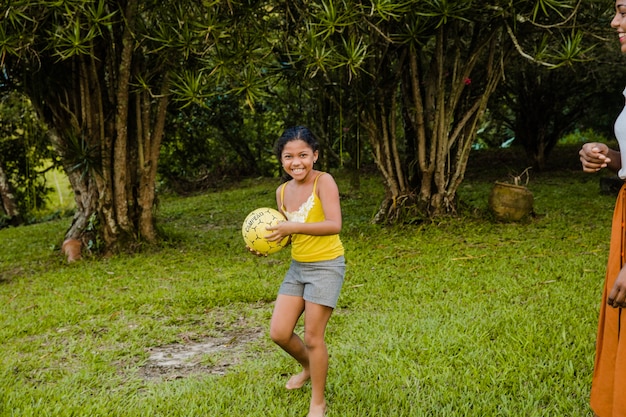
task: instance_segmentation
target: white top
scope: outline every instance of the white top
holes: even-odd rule
[[[615,122],[614,129],[615,135],[618,141],[621,155],[621,168],[618,172],[618,176],[622,179],[626,179],[626,105]],[[623,93],[626,99],[626,88]]]
[[[284,210],[283,209],[284,213],[289,221],[301,223],[305,223],[307,218],[310,211],[314,205],[314,194],[312,193],[306,201],[301,205],[297,211],[291,212]]]

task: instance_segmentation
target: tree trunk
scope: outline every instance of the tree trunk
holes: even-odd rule
[[[63,166],[74,193],[74,197],[76,206],[76,210],[69,228],[66,232],[64,240],[73,239],[80,241],[89,249],[101,247],[101,238],[97,232],[96,228],[97,224],[97,205],[99,194],[96,182],[94,176],[85,171],[73,168],[73,159],[69,153],[68,147],[63,138],[58,134],[57,130],[53,128],[48,131],[48,137],[53,147],[60,156],[62,154]]]
[[[127,3],[124,19],[125,28],[117,45],[102,43],[93,45],[94,56],[80,55],[64,61],[52,63],[49,76],[61,85],[56,88],[31,90],[30,94],[51,129],[49,137],[62,162],[75,194],[76,213],[64,239],[77,239],[89,249],[105,254],[130,251],[142,242],[154,243],[158,239],[153,212],[157,166],[164,130],[168,102],[169,78],[164,68],[149,68],[133,38],[133,27],[139,2],[135,0]],[[146,88],[130,88],[135,72],[151,71],[152,87],[157,86],[156,94]]]
[[[384,179],[386,194],[374,218],[374,222],[384,224],[411,222],[415,221],[420,215],[420,209],[417,205],[416,193],[411,187],[404,167],[403,158],[398,146],[399,139],[397,122],[400,111],[399,73],[385,80],[380,80],[371,90],[371,96],[366,105],[362,118],[362,122],[370,142],[375,162]],[[387,64],[392,66],[391,55]]]
[[[527,65],[517,76],[513,76],[508,86],[516,99],[508,101],[508,108],[513,110],[515,117],[514,129],[515,133],[515,143],[522,145],[526,153],[527,161],[536,171],[542,171],[546,168],[549,155],[558,142],[559,138],[572,127],[575,121],[580,119],[584,105],[578,104],[582,101],[579,96],[575,101],[567,88],[572,82],[572,76],[568,68],[549,70]]]
[[[138,222],[138,230],[143,239],[154,243],[158,238],[154,216],[154,208],[156,193],[156,180],[159,155],[164,134],[168,102],[169,76],[165,73],[161,88],[160,97],[155,107],[154,126],[150,127],[151,114],[153,98],[147,93],[143,94],[142,116],[139,125],[143,125],[138,136],[142,139],[139,145],[139,185],[137,198],[139,211]]]
[[[383,175],[387,190],[387,196],[375,218],[375,222],[411,222],[421,219],[456,213],[456,192],[464,177],[471,148],[476,134],[477,126],[487,106],[488,99],[500,80],[502,73],[502,41],[497,32],[482,33],[481,28],[475,28],[474,44],[456,48],[449,45],[450,38],[454,32],[449,29],[438,33],[430,62],[414,48],[407,48],[397,57],[397,79],[401,80],[402,111],[398,111],[398,95],[393,95],[385,101],[377,96],[374,100],[377,111],[370,111],[367,126],[377,164]],[[404,116],[405,149],[414,151],[413,155],[407,155],[404,164],[398,152],[399,130],[395,122],[400,115]],[[408,179],[406,171],[412,172],[412,177]],[[471,74],[476,74],[475,81],[470,78]],[[396,91],[387,87],[383,91]]]

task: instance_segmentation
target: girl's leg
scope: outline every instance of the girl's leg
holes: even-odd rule
[[[308,417],[323,417],[326,408],[325,399],[325,389],[328,366],[328,353],[324,338],[326,327],[333,310],[333,308],[309,302],[305,302],[305,325],[304,337],[305,347],[308,357],[309,370],[312,388],[312,393],[309,413]]]
[[[288,382],[286,386],[287,389],[294,389],[302,387],[309,378],[309,361],[307,349],[304,343],[300,337],[294,333],[295,326],[300,316],[304,310],[305,303],[302,297],[283,295],[279,294],[275,303],[270,326],[270,338],[290,355],[300,363],[303,368],[301,373],[293,376]]]

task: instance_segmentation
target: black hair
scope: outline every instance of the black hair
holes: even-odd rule
[[[319,142],[313,133],[305,126],[294,126],[286,129],[277,141],[274,148],[275,154],[280,162],[282,157],[282,153],[286,144],[291,141],[296,140],[301,140],[308,144],[314,152],[319,151]],[[284,173],[281,179],[282,182],[286,182],[292,178],[289,174]]]
[[[296,140],[302,140],[308,144],[312,148],[313,152],[318,151],[319,147],[319,142],[315,136],[307,127],[303,126],[295,126],[286,129],[281,136],[277,141],[275,147],[275,154],[280,162],[282,156],[282,152],[286,144],[291,141]]]

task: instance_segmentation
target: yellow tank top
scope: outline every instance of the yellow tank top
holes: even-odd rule
[[[291,238],[292,247],[291,252],[293,259],[299,262],[316,262],[334,259],[344,254],[344,249],[338,234],[322,236],[317,236],[301,234],[293,234]],[[324,221],[325,219],[322,203],[316,193],[317,182],[320,176],[325,173],[322,173],[315,178],[312,193],[308,199],[297,211],[289,212],[284,208],[284,191],[287,183],[283,184],[281,191],[281,207],[288,220],[303,223],[312,223]]]

